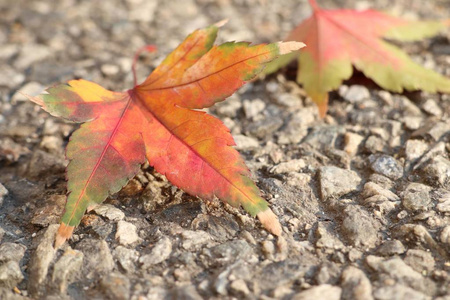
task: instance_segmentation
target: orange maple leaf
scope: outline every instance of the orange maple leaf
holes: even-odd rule
[[[286,39],[304,42],[308,46],[299,54],[295,53],[287,54],[272,62],[266,69],[265,73],[271,73],[284,66],[299,56],[299,67],[297,77],[298,83],[302,84],[306,92],[317,105],[321,116],[325,116],[328,105],[328,92],[338,88],[344,80],[349,79],[353,72],[352,65],[377,83],[380,87],[395,92],[401,92],[405,90],[422,90],[430,92],[450,92],[450,80],[413,62],[407,55],[398,48],[386,42],[383,38],[393,39],[401,41],[411,41],[433,36],[450,24],[448,21],[431,21],[427,22],[409,21],[372,10],[360,11],[344,9],[336,10],[325,10],[320,8],[314,0],[308,0],[313,9],[313,15],[301,23],[290,33]]]
[[[281,235],[281,226],[265,200],[260,197],[259,190],[249,176],[249,172],[238,152],[230,146],[236,145],[229,131],[218,119],[196,109],[209,107],[231,95],[234,91],[258,74],[267,62],[279,56],[301,48],[303,44],[295,42],[267,44],[251,46],[247,43],[228,42],[218,46],[213,46],[218,29],[217,24],[191,34],[158,66],[144,82],[125,92],[115,92],[107,90],[96,84],[85,80],[75,80],[47,89],[48,94],[30,98],[52,115],[77,122],[86,122],[73,133],[65,153],[70,162],[67,167],[68,199],[55,242],[55,247],[60,247],[72,234],[88,207],[101,203],[111,194],[119,191],[137,172],[146,159],[157,171],[166,176],[168,180],[188,193],[207,200],[215,196],[234,206],[242,205],[252,216],[257,216],[266,229],[276,235]]]

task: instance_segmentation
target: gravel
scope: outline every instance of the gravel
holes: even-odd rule
[[[211,1],[191,0],[33,1],[0,1],[0,233],[0,299],[342,299],[449,299],[450,207],[450,104],[448,95],[417,92],[397,94],[379,90],[358,75],[330,95],[330,110],[324,121],[319,119],[316,107],[295,82],[295,64],[276,74],[249,83],[226,101],[206,110],[217,116],[229,127],[243,157],[264,197],[280,220],[284,236],[276,238],[264,230],[258,221],[239,208],[233,208],[215,199],[204,201],[183,193],[146,163],[124,189],[87,213],[69,241],[59,251],[52,248],[66,196],[64,149],[71,134],[79,125],[49,116],[20,94],[36,95],[49,86],[75,78],[91,80],[110,90],[121,91],[132,87],[131,65],[134,51],[145,44],[157,44],[159,52],[141,55],[136,69],[140,82],[193,30],[229,18],[219,34],[219,41],[242,40],[258,42],[279,41],[311,11],[306,1]],[[412,18],[448,20],[450,1],[362,0],[324,1],[319,4],[327,8],[373,8]],[[398,44],[416,60],[448,76],[450,69],[449,34],[444,31],[439,37],[413,43]]]

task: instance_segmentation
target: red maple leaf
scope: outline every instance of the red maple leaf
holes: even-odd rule
[[[278,56],[301,48],[303,44],[294,42],[267,44],[251,46],[247,43],[228,42],[218,46],[213,46],[218,29],[217,25],[195,31],[162,62],[144,82],[125,92],[115,92],[107,90],[96,84],[85,80],[74,80],[48,89],[47,93],[31,99],[52,115],[77,122],[86,122],[72,134],[65,153],[70,162],[67,168],[68,199],[54,246],[59,247],[72,233],[87,209],[104,201],[109,195],[118,191],[134,176],[146,159],[157,171],[166,176],[168,180],[188,193],[208,200],[215,196],[234,206],[242,205],[252,216],[256,215],[268,230],[277,235],[281,234],[281,226],[254,183],[249,177],[249,172],[238,152],[232,148],[234,141],[228,129],[217,119],[197,109],[209,107],[231,95],[234,91],[261,72],[265,64]]]

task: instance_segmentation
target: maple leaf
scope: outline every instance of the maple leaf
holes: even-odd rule
[[[352,65],[384,89],[399,93],[404,90],[422,90],[430,92],[450,92],[450,80],[413,62],[407,55],[398,48],[386,42],[383,38],[393,39],[401,41],[412,41],[432,36],[449,25],[448,22],[432,21],[425,22],[404,20],[373,10],[360,11],[344,9],[336,10],[324,10],[319,7],[315,0],[308,0],[313,9],[313,15],[297,26],[288,36],[286,40],[303,41],[307,46],[300,54],[292,53],[282,56],[268,65],[265,72],[271,73],[286,65],[298,57],[298,67],[297,82],[303,85],[306,92],[318,106],[320,115],[324,118],[328,105],[328,92],[338,88],[343,81],[351,77],[353,70]]]
[[[303,44],[296,42],[265,44],[252,46],[243,42],[229,42],[213,47],[220,23],[194,32],[156,68],[144,82],[125,92],[115,92],[107,90],[96,84],[85,80],[74,80],[48,89],[47,93],[30,99],[52,115],[77,122],[85,122],[73,133],[67,146],[66,153],[69,163],[67,167],[68,197],[64,213],[55,241],[55,247],[59,247],[70,237],[87,209],[102,202],[111,194],[119,191],[137,172],[146,159],[160,173],[165,175],[168,180],[188,193],[208,200],[215,196],[234,206],[241,206],[253,216],[257,216],[265,228],[276,235],[281,235],[281,227],[277,218],[260,195],[259,190],[249,176],[249,172],[238,152],[232,147],[235,143],[229,131],[221,121],[197,109],[209,107],[231,95],[237,89],[261,72],[265,64],[278,56],[301,48]]]

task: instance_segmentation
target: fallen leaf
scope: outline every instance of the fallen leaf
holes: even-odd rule
[[[358,11],[345,9],[335,10],[325,10],[320,8],[314,0],[308,0],[313,9],[313,15],[297,26],[288,36],[286,40],[302,41],[308,46],[298,54],[294,52],[282,56],[268,65],[265,72],[271,73],[288,64],[298,57],[298,67],[297,82],[303,85],[306,92],[318,106],[320,114],[323,118],[328,108],[328,92],[338,88],[344,80],[349,79],[353,72],[352,65],[383,88],[387,90],[400,93],[404,90],[422,90],[430,92],[450,92],[450,80],[432,70],[426,69],[414,62],[399,48],[388,43],[382,38],[393,39],[400,41],[412,41],[433,36],[450,24],[446,21],[431,21],[425,22],[404,20],[373,10]]]
[[[261,72],[265,64],[278,56],[301,48],[304,44],[296,42],[265,44],[252,46],[243,42],[231,42],[213,46],[220,23],[191,34],[156,68],[144,82],[125,92],[115,92],[107,90],[96,84],[85,80],[75,80],[47,89],[48,94],[29,98],[52,115],[77,122],[85,122],[72,135],[65,154],[70,161],[67,168],[68,199],[55,242],[55,247],[62,245],[72,234],[87,209],[101,203],[110,195],[119,191],[137,172],[146,159],[157,171],[166,176],[168,180],[188,193],[209,200],[214,196],[234,206],[241,206],[253,216],[257,216],[266,229],[276,235],[281,235],[281,226],[265,200],[261,197],[258,189],[250,178],[250,174],[238,152],[232,148],[234,141],[229,131],[221,121],[197,109],[209,107],[231,95],[237,89]]]

